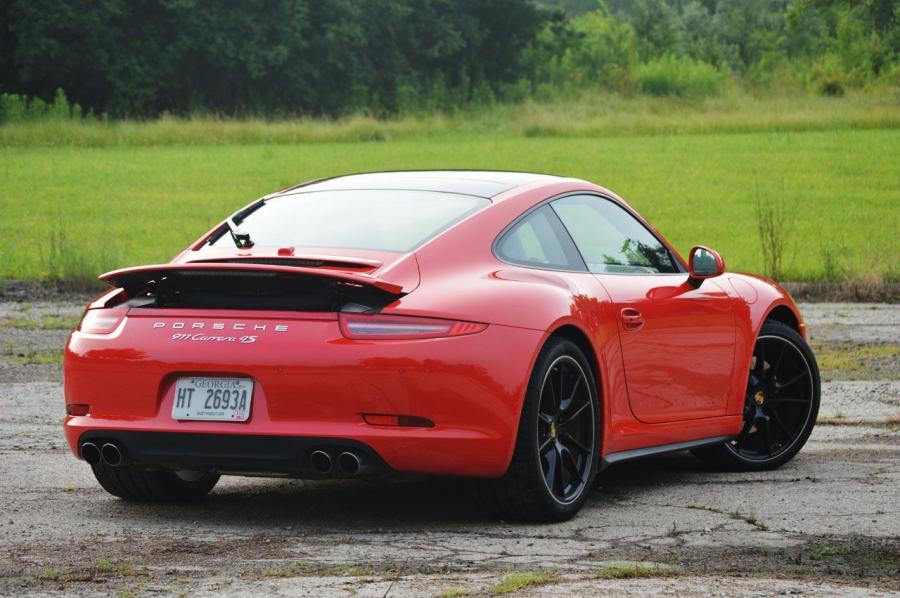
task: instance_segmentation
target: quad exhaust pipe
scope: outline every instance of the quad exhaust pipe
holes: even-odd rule
[[[338,466],[341,472],[348,475],[354,475],[359,472],[361,465],[360,458],[355,453],[349,452],[342,452],[338,458]]]
[[[101,451],[93,442],[86,442],[81,445],[81,455],[84,460],[91,465],[97,465],[101,460]]]
[[[102,462],[103,463],[110,466],[118,466],[122,464],[124,459],[121,449],[115,443],[105,443],[98,447],[94,442],[85,442],[81,444],[80,452],[81,456],[85,461],[91,465],[96,465]]]
[[[326,475],[333,473],[336,469],[340,474],[351,476],[358,474],[363,468],[362,458],[354,451],[344,451],[338,454],[337,458],[333,459],[331,454],[324,450],[314,450],[309,457],[309,465],[317,474]],[[123,451],[117,443],[107,442],[100,445],[90,441],[80,444],[80,454],[83,459],[92,466],[101,463],[113,467],[122,465],[125,461]]]
[[[100,453],[103,461],[108,465],[113,466],[118,466],[122,464],[123,458],[122,453],[118,446],[112,443],[104,443],[100,449]]]
[[[316,450],[311,453],[309,461],[312,468],[319,474],[327,474],[331,472],[333,467],[331,456],[327,452],[320,450]]]
[[[356,475],[362,468],[362,460],[355,452],[347,451],[343,451],[335,458],[328,452],[324,450],[314,450],[309,457],[309,465],[315,472],[321,475],[327,475],[335,472],[345,475]]]

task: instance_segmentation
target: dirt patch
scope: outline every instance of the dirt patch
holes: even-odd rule
[[[25,302],[44,301],[67,302],[80,305],[86,304],[109,287],[100,281],[92,282],[57,282],[29,280],[1,280],[0,285],[0,302]]]
[[[890,343],[861,344],[849,342],[813,341],[812,346],[820,369],[822,381],[841,380],[871,380],[900,379],[900,344]]]

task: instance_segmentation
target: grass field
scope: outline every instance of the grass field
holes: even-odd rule
[[[815,280],[866,277],[889,281],[900,280],[900,129],[889,122],[878,128],[835,128],[824,130],[763,130],[755,132],[626,134],[595,136],[528,136],[521,134],[447,130],[383,141],[294,143],[221,140],[213,143],[145,145],[140,143],[63,144],[47,147],[41,142],[0,145],[0,279],[85,278],[119,266],[167,260],[229,212],[270,191],[311,178],[358,171],[413,168],[478,168],[540,171],[586,178],[615,190],[651,220],[685,255],[692,244],[703,243],[719,249],[731,269],[756,272],[763,269],[755,213],[756,200],[781,202],[796,221],[785,253],[784,280]],[[9,142],[9,131],[0,126],[0,139]]]

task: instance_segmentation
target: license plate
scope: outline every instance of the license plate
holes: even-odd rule
[[[179,378],[176,382],[172,413],[173,419],[186,420],[229,421],[246,421],[249,416],[253,390],[253,380],[245,378],[222,378],[198,377],[196,378]]]

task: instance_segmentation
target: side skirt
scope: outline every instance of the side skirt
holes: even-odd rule
[[[609,453],[601,459],[600,470],[619,462],[656,455],[680,451],[723,443],[730,440],[734,437],[726,435],[694,440],[690,441],[646,447],[618,452]]]

